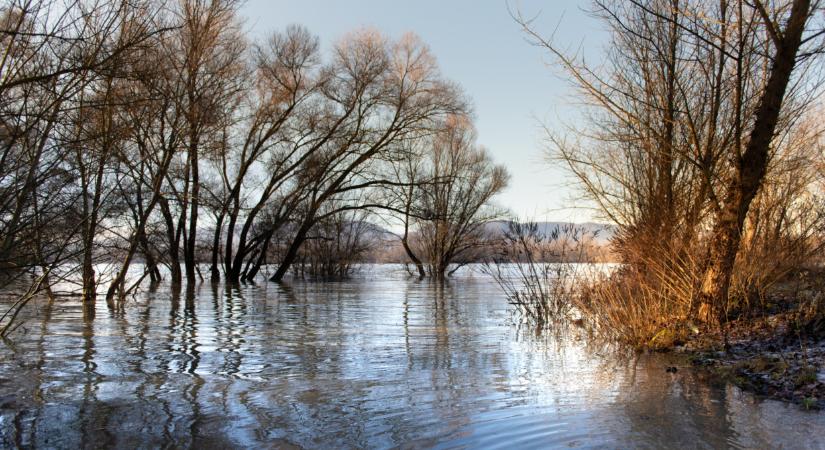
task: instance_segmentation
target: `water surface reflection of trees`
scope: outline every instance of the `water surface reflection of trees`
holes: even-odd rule
[[[84,322],[81,307],[44,309],[43,318],[18,345],[15,359],[27,376],[10,384],[8,361],[0,365],[0,387],[15,394],[13,414],[3,408],[2,442],[27,446],[252,446],[289,443],[305,446],[394,446],[410,443],[433,446],[440,441],[479,447],[519,438],[525,446],[576,443],[606,444],[647,442],[707,446],[748,441],[756,446],[774,441],[757,431],[765,422],[755,411],[777,417],[775,407],[754,405],[749,398],[703,382],[684,369],[674,376],[664,372],[665,362],[645,356],[629,361],[592,353],[574,341],[543,340],[509,326],[506,304],[484,280],[463,279],[444,284],[407,280],[250,286],[205,285],[199,289],[158,288],[144,292],[121,314],[99,314],[96,320]],[[801,430],[818,424],[802,422]]]

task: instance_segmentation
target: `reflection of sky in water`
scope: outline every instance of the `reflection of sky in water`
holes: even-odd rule
[[[712,387],[687,368],[674,375],[664,372],[666,362],[652,356],[623,361],[597,356],[574,338],[559,341],[517,330],[495,285],[481,276],[459,278],[442,287],[406,279],[401,273],[365,274],[364,279],[339,283],[264,284],[234,288],[205,284],[192,291],[173,293],[166,286],[130,301],[123,313],[111,312],[100,303],[95,321],[84,325],[80,309],[72,303],[39,304],[40,314],[29,320],[0,364],[1,435],[4,444],[73,447],[84,446],[151,447],[168,443],[178,446],[258,446],[263,443],[312,447],[391,447],[400,445],[454,447],[638,446],[667,447],[771,446],[822,447],[815,436],[825,427],[825,417],[773,402],[760,402],[731,388]]]

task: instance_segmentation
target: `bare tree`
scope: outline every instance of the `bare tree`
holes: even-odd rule
[[[68,280],[91,312],[101,284],[109,282],[105,297],[110,304],[139,288],[145,278],[158,283],[167,272],[173,286],[198,281],[198,263],[211,259],[211,278],[234,282],[252,279],[275,254],[279,266],[272,279],[280,280],[296,260],[309,258],[326,273],[345,274],[359,258],[344,256],[363,253],[372,212],[394,208],[381,202],[381,193],[401,185],[383,169],[399,161],[411,161],[405,151],[439,132],[448,117],[466,114],[467,105],[458,87],[443,78],[428,48],[412,34],[393,41],[372,30],[356,31],[336,44],[328,60],[322,59],[317,38],[297,25],[252,46],[241,31],[237,0],[184,0],[166,3],[159,0],[19,0],[0,8],[0,42],[2,46],[0,95],[0,269],[6,274],[38,273],[36,288],[22,297],[29,299],[54,279]],[[26,299],[2,319],[16,316]]]
[[[796,65],[807,56],[802,43],[812,38],[805,38],[805,33],[819,8],[819,2],[806,0],[795,0],[789,3],[769,4],[756,0],[752,4],[762,20],[762,24],[770,37],[771,59],[767,81],[758,98],[758,105],[752,116],[752,127],[747,135],[744,151],[737,155],[730,179],[726,180],[726,187],[720,210],[710,236],[713,243],[710,247],[700,295],[700,317],[706,320],[722,320],[727,306],[729,286],[741,239],[743,229],[751,204],[764,182],[770,160],[772,146],[780,119],[780,114]],[[814,37],[823,32],[816,31]]]
[[[506,187],[509,176],[503,166],[494,164],[486,150],[476,145],[476,133],[466,116],[453,115],[447,118],[442,129],[432,137],[424,157],[424,169],[429,182],[420,186],[417,201],[418,216],[430,219],[417,221],[418,240],[431,276],[436,279],[443,279],[452,263],[466,257],[471,252],[485,243],[485,224],[502,217],[502,211],[490,204],[491,199]]]
[[[312,153],[304,137],[310,128],[302,128],[306,120],[314,120],[313,102],[326,77],[319,73],[318,40],[304,28],[292,26],[283,33],[274,33],[266,43],[255,48],[254,61],[256,66],[254,84],[249,90],[239,109],[245,114],[236,124],[238,140],[231,150],[223,153],[218,160],[222,191],[212,254],[212,278],[219,278],[218,267],[219,235],[224,234],[223,265],[227,281],[238,282],[246,260],[264,244],[263,236],[249,236],[258,216],[278,193],[282,193],[280,219],[270,225],[276,226],[287,218],[294,205],[285,191],[302,161]],[[240,224],[241,228],[239,235],[236,228]],[[265,236],[270,231],[262,230]],[[255,177],[257,182],[250,182]]]
[[[605,68],[590,67],[579,58],[560,50],[553,42],[540,36],[522,16],[516,17],[535,44],[549,50],[590,102],[592,128],[575,131],[575,137],[549,133],[553,155],[565,162],[600,212],[621,227],[615,244],[624,261],[632,265],[640,277],[650,276],[652,284],[662,271],[687,273],[677,294],[669,282],[662,296],[689,295],[693,313],[715,321],[726,308],[730,278],[751,201],[762,187],[773,156],[783,143],[776,136],[798,133],[798,119],[809,105],[817,82],[792,78],[795,66],[818,52],[819,33],[810,21],[819,4],[808,2],[764,2],[722,1],[713,3],[678,0],[648,0],[627,2],[595,1],[595,13],[609,25],[613,38]]]
[[[191,0],[183,3],[180,13],[182,24],[179,40],[171,56],[178,56],[176,67],[184,92],[179,104],[184,120],[187,159],[185,164],[181,203],[180,226],[185,226],[184,239],[184,261],[187,280],[192,283],[195,279],[196,249],[201,182],[199,177],[202,149],[215,144],[208,140],[229,113],[234,103],[231,99],[237,89],[236,80],[243,68],[244,39],[240,32],[236,15],[239,2],[232,0]]]
[[[350,195],[354,191],[376,187],[391,182],[378,175],[374,162],[384,160],[397,142],[418,137],[446,114],[462,110],[464,105],[454,86],[441,78],[434,60],[425,46],[414,35],[406,35],[396,42],[390,43],[376,32],[367,30],[350,35],[336,45],[333,62],[327,69],[329,79],[322,89],[319,109],[324,115],[311,121],[314,134],[304,139],[310,142],[307,157],[303,159],[295,177],[295,184],[302,192],[296,231],[271,281],[280,281],[296,258],[300,248],[317,221],[341,211],[382,206],[378,204],[352,204],[350,199],[366,197]],[[324,205],[334,201],[341,206],[334,210],[322,212]]]
[[[81,258],[81,285],[86,306],[93,305],[95,280],[92,267],[94,237],[105,216],[109,176],[119,134],[112,129],[113,105],[111,94],[121,78],[129,77],[120,65],[164,30],[153,26],[151,11],[160,4],[150,1],[101,1],[14,1],[0,8],[0,39],[2,43],[0,94],[0,118],[2,131],[2,156],[0,160],[0,183],[4,192],[0,208],[0,258],[4,273],[12,279],[17,275],[39,269],[41,273],[29,294],[35,294],[42,288],[48,289],[53,281],[67,280],[74,273],[76,257]],[[76,119],[79,113],[95,111],[93,123],[82,127]],[[26,302],[15,303],[12,319]]]

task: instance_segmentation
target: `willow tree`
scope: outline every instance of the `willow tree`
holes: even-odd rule
[[[491,203],[493,198],[507,187],[509,176],[505,168],[494,163],[488,152],[476,143],[477,135],[467,115],[450,115],[430,136],[408,151],[407,158],[394,168],[399,184],[394,188],[395,210],[404,224],[404,233],[401,240],[408,257],[417,267],[421,278],[427,273],[433,278],[441,280],[461,265],[451,268],[454,263],[472,261],[474,251],[485,245],[488,224],[502,216],[502,210]],[[411,224],[415,234],[415,244],[409,242]]]
[[[753,200],[763,185],[770,161],[771,151],[782,111],[794,71],[798,64],[811,54],[802,46],[805,41],[810,42],[825,30],[809,30],[820,24],[814,23],[814,16],[819,10],[819,1],[797,0],[768,4],[755,0],[751,5],[757,11],[769,40],[770,63],[766,82],[758,98],[758,104],[752,115],[751,129],[747,131],[744,151],[737,153],[731,176],[725,182],[725,191],[720,210],[710,236],[711,242],[700,295],[700,317],[705,320],[721,320],[726,310],[728,298],[728,292],[746,218]]]
[[[233,122],[229,146],[215,159],[221,182],[217,199],[219,205],[212,251],[212,279],[218,279],[218,253],[223,248],[223,265],[226,281],[236,282],[246,275],[245,267],[253,268],[249,260],[265,254],[274,230],[286,221],[296,204],[295,195],[296,189],[290,189],[289,185],[302,162],[312,154],[316,145],[304,139],[313,129],[312,122],[319,117],[314,108],[318,106],[317,100],[327,79],[322,70],[318,39],[301,26],[290,26],[283,32],[274,33],[264,42],[254,47],[251,58],[254,72],[238,106],[239,118]],[[269,224],[256,228],[260,214],[275,202],[277,207],[269,209]],[[224,238],[221,246],[221,234]]]

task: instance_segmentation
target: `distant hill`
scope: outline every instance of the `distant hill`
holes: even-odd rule
[[[536,224],[538,233],[544,236],[548,235],[557,229],[573,226],[580,229],[589,235],[595,235],[595,240],[601,244],[607,244],[611,240],[615,233],[616,227],[612,225],[589,222],[582,223],[564,222],[548,222],[532,222]],[[486,224],[485,229],[492,234],[501,233],[505,232],[510,225],[511,221],[492,221]]]
[[[363,239],[373,244],[373,248],[368,258],[369,262],[379,262],[402,263],[408,262],[408,258],[400,243],[398,234],[386,229],[377,224],[365,223]],[[603,251],[607,251],[607,245],[615,233],[615,226],[589,222],[585,223],[557,222],[535,222],[537,226],[537,232],[542,235],[547,236],[555,230],[560,228],[573,226],[583,230],[589,236],[596,235],[590,242],[598,247],[604,246]],[[492,238],[503,235],[510,225],[509,221],[500,220],[488,222],[484,227],[485,232]],[[417,235],[413,231],[410,235],[411,242],[415,242]]]

